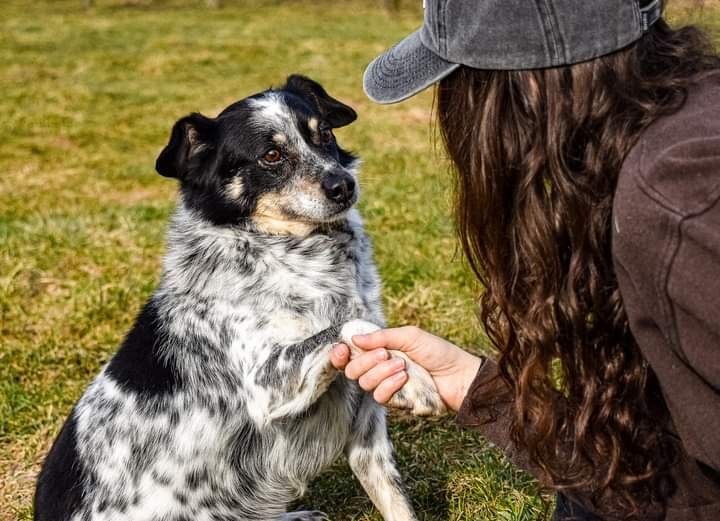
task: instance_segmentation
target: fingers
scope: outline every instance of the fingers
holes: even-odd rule
[[[408,379],[408,375],[406,371],[402,370],[401,371],[382,381],[375,389],[373,393],[373,398],[379,403],[384,404],[388,402],[397,391],[399,391]]]
[[[380,348],[384,348],[403,351],[409,350],[422,334],[422,330],[414,326],[406,326],[402,327],[384,329],[365,335],[357,335],[352,337],[352,342],[358,347],[365,350],[370,350]]]
[[[408,380],[408,375],[405,369],[405,360],[401,358],[389,358],[389,353],[384,349],[376,349],[368,352],[350,361],[350,352],[347,345],[340,343],[335,346],[331,352],[331,363],[338,369],[343,369],[346,377],[353,380],[357,380],[360,387],[368,392],[372,392],[375,400],[379,403],[386,404],[391,398]]]
[[[344,371],[345,376],[353,380],[357,380],[358,379],[381,362],[388,360],[389,356],[388,352],[383,349],[377,349],[364,354],[347,363]]]
[[[350,359],[350,351],[347,345],[340,343],[333,347],[330,357],[331,362],[334,367],[339,370],[343,370],[346,366]]]
[[[393,376],[405,368],[404,360],[399,358],[393,358],[379,363],[370,369],[357,380],[361,388],[369,392],[374,390],[385,380]]]

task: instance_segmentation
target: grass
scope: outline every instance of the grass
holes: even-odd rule
[[[363,67],[373,56],[420,24],[420,2],[412,2],[391,15],[380,8],[381,2],[305,1],[227,1],[221,10],[208,10],[201,1],[143,1],[99,0],[93,8],[83,11],[80,1],[26,2],[12,0],[3,4],[3,30],[0,34],[0,114],[0,285],[0,519],[30,520],[34,480],[42,458],[69,409],[114,350],[157,281],[166,221],[175,201],[175,184],[153,173],[154,160],[176,119],[195,109],[212,116],[230,102],[280,82],[292,71],[311,75],[360,112],[359,122],[339,132],[339,141],[360,153],[364,160],[362,207],[384,281],[387,316],[391,324],[415,323],[470,348],[481,349],[483,339],[474,317],[474,288],[457,252],[450,221],[447,170],[443,157],[433,151],[429,92],[398,106],[382,107],[367,102],[359,86]],[[547,520],[551,504],[529,476],[515,469],[477,434],[456,428],[450,418],[426,421],[394,414],[390,428],[416,509],[423,519]],[[304,503],[326,510],[335,519],[375,520],[380,519],[342,461],[314,482]],[[676,18],[696,17],[715,30],[720,30],[720,12],[708,2],[702,17],[678,8]]]

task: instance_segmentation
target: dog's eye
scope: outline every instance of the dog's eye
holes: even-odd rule
[[[320,139],[323,144],[329,144],[333,139],[333,134],[331,130],[327,128],[320,130]]]
[[[263,160],[268,163],[275,163],[279,162],[282,158],[281,152],[277,149],[274,148],[267,151],[263,156]]]

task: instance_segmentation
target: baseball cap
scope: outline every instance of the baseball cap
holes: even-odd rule
[[[578,63],[616,51],[639,39],[661,16],[662,0],[631,0],[424,0],[424,22],[422,26],[369,64],[363,78],[364,90],[371,100],[381,103],[395,103],[411,97],[449,74],[461,65],[482,69],[509,70],[535,69]]]

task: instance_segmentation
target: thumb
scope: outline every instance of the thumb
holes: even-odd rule
[[[382,329],[368,334],[352,336],[352,341],[354,345],[364,350],[370,350],[382,348],[407,352],[412,350],[421,332],[419,328],[412,326]]]

